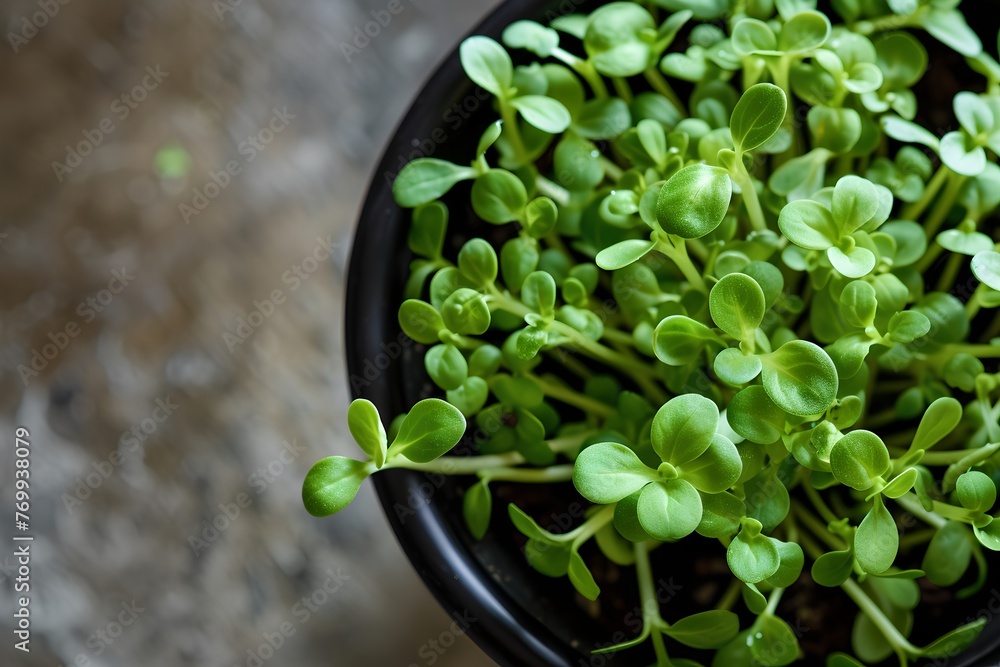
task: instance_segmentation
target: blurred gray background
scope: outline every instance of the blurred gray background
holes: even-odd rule
[[[300,483],[310,464],[324,455],[354,452],[344,421],[348,395],[343,359],[343,290],[353,225],[381,148],[427,75],[498,0],[6,0],[1,11],[5,37],[0,53],[0,497],[3,501],[0,556],[0,664],[23,666],[227,666],[491,665],[467,638],[455,636],[447,617],[416,577],[391,534],[368,483],[353,506],[333,519],[313,519],[301,508]],[[20,425],[31,431],[32,637],[30,656],[11,648],[14,429]]]

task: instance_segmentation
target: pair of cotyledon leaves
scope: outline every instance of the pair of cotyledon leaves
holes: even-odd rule
[[[672,398],[658,410],[651,424],[651,443],[662,462],[658,469],[649,468],[629,447],[614,442],[598,443],[583,449],[574,466],[573,481],[578,491],[590,501],[601,504],[618,503],[615,513],[615,525],[626,537],[648,535],[660,540],[677,540],[695,531],[702,520],[702,493],[714,494],[723,492],[734,484],[742,472],[742,462],[735,445],[717,431],[720,415],[714,402],[695,393]]]
[[[402,420],[391,444],[389,443],[377,409],[369,400],[357,399],[351,403],[348,412],[348,426],[358,446],[370,457],[368,461],[360,461],[345,457],[333,456],[322,459],[311,467],[303,484],[302,497],[306,509],[315,516],[327,516],[342,510],[354,499],[364,479],[399,456],[416,463],[430,462],[443,455],[458,443],[466,429],[466,419],[457,408],[439,399],[425,399],[415,404]]]

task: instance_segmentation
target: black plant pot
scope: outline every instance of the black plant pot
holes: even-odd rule
[[[414,567],[445,609],[459,620],[479,646],[499,664],[514,667],[626,666],[650,664],[640,649],[607,656],[591,656],[592,648],[629,639],[638,632],[634,578],[630,571],[603,573],[605,577],[621,577],[619,589],[630,592],[599,609],[582,603],[565,580],[546,579],[526,565],[518,538],[506,518],[505,503],[515,500],[530,512],[532,500],[502,487],[494,491],[494,514],[490,532],[478,543],[468,534],[461,516],[461,495],[471,481],[395,469],[375,475],[374,482],[387,517]],[[346,328],[347,359],[353,395],[374,401],[384,416],[399,414],[421,398],[437,393],[424,374],[421,347],[403,336],[396,317],[411,258],[405,242],[411,212],[397,207],[391,196],[391,182],[407,160],[430,155],[462,163],[469,161],[480,133],[494,119],[488,96],[472,84],[461,69],[456,48],[430,78],[397,129],[375,173],[358,224],[347,285]],[[927,631],[916,636],[917,643],[933,638],[982,610],[991,622],[971,650],[946,662],[952,667],[986,667],[1000,660],[1000,576],[993,577],[979,596],[954,604]],[[503,28],[515,20],[527,18],[546,23],[556,15],[591,11],[602,0],[508,0],[472,32],[499,39]],[[659,590],[681,610],[696,604],[684,590],[690,582],[720,576],[699,566],[700,553],[685,546],[681,563],[675,551]],[[451,211],[449,243],[453,252],[471,236],[496,234],[496,227],[485,229],[474,227],[466,189],[459,187],[448,200]],[[566,484],[562,500],[535,499],[554,525],[579,517],[582,505],[571,486]],[[985,44],[994,44],[998,19],[991,3],[967,0],[970,23],[983,33]],[[959,87],[925,87],[920,99],[929,99],[940,120],[928,119],[926,124],[939,127],[951,121],[950,97]],[[955,62],[932,64],[946,74]],[[816,597],[835,595],[822,588]],[[836,605],[828,616],[839,619]],[[794,618],[794,601],[786,610]]]

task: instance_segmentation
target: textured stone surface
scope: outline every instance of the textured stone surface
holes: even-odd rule
[[[451,624],[406,563],[367,484],[352,507],[333,520],[314,520],[301,509],[300,482],[311,462],[324,455],[352,451],[344,420],[348,396],[342,357],[343,287],[352,226],[378,152],[428,72],[496,1],[402,0],[402,9],[349,63],[343,47],[387,0],[235,0],[164,2],[156,0],[69,1],[25,43],[5,44],[0,71],[0,319],[0,499],[12,498],[12,429],[21,424],[32,431],[33,639],[30,657],[10,649],[11,595],[0,596],[0,664],[30,667],[77,664],[154,667],[247,665],[249,651],[287,623],[293,634],[264,665],[490,665],[466,638],[438,656],[427,644]],[[275,289],[285,297],[244,342],[224,337]],[[187,222],[178,207],[193,200],[230,161],[240,170]],[[35,376],[17,370],[69,325],[76,334]],[[299,284],[284,273],[312,255],[318,237],[334,245],[332,256]],[[192,158],[182,176],[166,177],[153,166],[157,152],[175,144]],[[39,8],[35,0],[12,0],[3,7],[4,33],[17,32]],[[241,143],[270,124],[277,110],[291,117],[262,151]],[[107,645],[94,634],[103,629],[113,635],[124,603],[136,619]],[[11,563],[0,550],[0,579],[9,592]],[[81,142],[97,144],[78,162],[66,149]],[[224,518],[224,509],[242,498],[245,505],[235,519]],[[313,611],[299,602],[315,594]],[[226,526],[216,536],[205,525]]]

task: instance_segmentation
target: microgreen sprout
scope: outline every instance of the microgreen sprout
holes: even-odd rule
[[[550,577],[566,577],[581,597],[595,601],[612,581],[596,575],[594,555],[636,570],[643,623],[637,635],[598,654],[650,643],[659,667],[695,667],[684,647],[715,650],[712,666],[817,664],[801,650],[782,596],[811,579],[813,591],[839,587],[856,606],[850,643],[825,659],[829,667],[952,656],[974,641],[986,622],[981,618],[919,641],[909,633],[922,609],[922,587],[953,588],[958,599],[976,595],[985,584],[989,553],[1000,549],[996,483],[1000,480],[1000,258],[995,241],[1000,188],[1000,66],[969,26],[956,0],[833,0],[829,16],[812,0],[660,0],[606,3],[591,13],[560,16],[549,25],[517,20],[497,41],[481,35],[464,40],[458,53],[468,78],[493,96],[493,119],[469,142],[468,164],[421,157],[403,167],[392,186],[397,205],[413,209],[407,244],[414,257],[398,314],[401,330],[422,347],[424,371],[442,398],[425,398],[390,423],[364,398],[350,404],[347,424],[363,456],[323,458],[308,472],[302,492],[307,511],[322,517],[345,508],[367,476],[396,468],[471,477],[460,508],[472,538],[480,539],[501,521],[514,525],[529,566]],[[655,550],[673,559],[712,554],[729,566],[733,583],[708,608],[665,614],[653,590]],[[935,110],[954,116],[949,127],[922,126],[930,101],[913,93],[931,58],[918,30],[962,56],[985,92],[962,91]],[[515,503],[495,507],[491,487],[500,484],[543,484],[591,503],[581,520],[561,533],[545,530]],[[515,66],[508,49],[531,53],[539,61]],[[901,537],[896,521],[905,514],[919,526]],[[448,455],[464,437],[476,456]],[[444,251],[449,234],[464,240],[456,254]],[[449,219],[470,203],[474,221]],[[451,189],[471,180],[466,203]],[[489,224],[501,233],[475,238]]]

